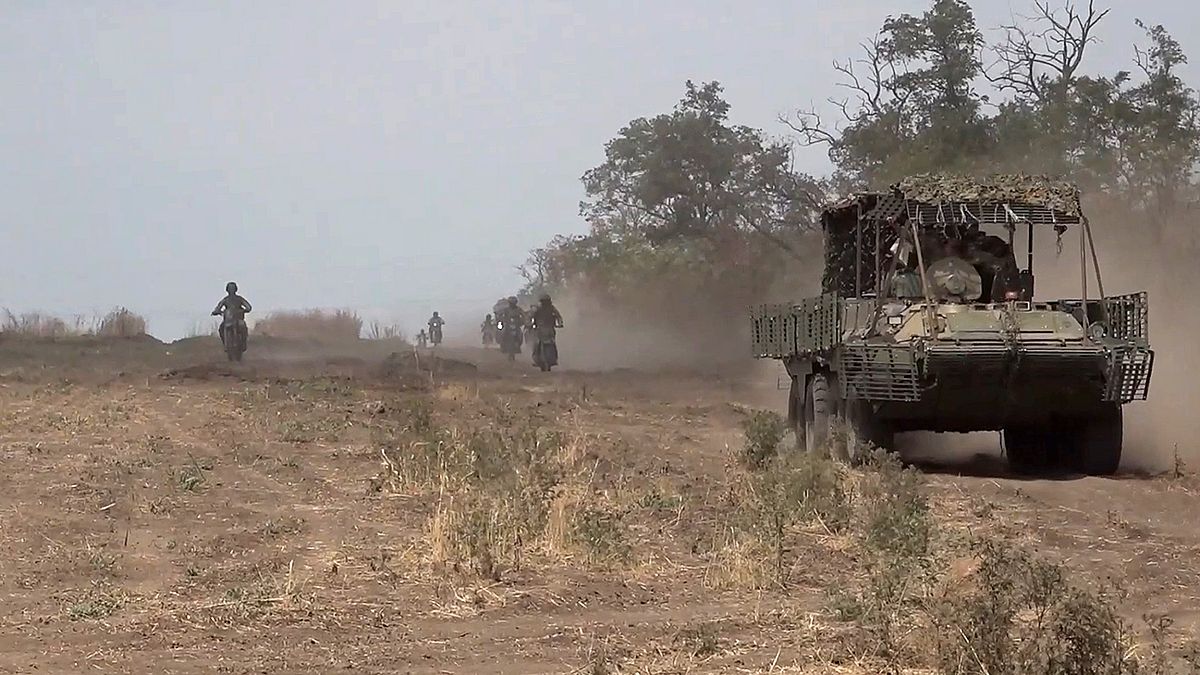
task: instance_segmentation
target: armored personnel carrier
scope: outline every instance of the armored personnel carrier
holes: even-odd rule
[[[852,196],[824,210],[825,266],[822,295],[791,304],[759,306],[752,311],[753,355],[781,360],[790,376],[789,417],[802,447],[812,452],[837,447],[851,458],[869,443],[890,449],[897,431],[958,432],[1001,431],[1008,463],[1017,471],[1034,472],[1055,468],[1097,475],[1113,474],[1120,464],[1123,432],[1122,404],[1147,398],[1154,357],[1148,338],[1148,305],[1146,293],[1106,296],[1090,227],[1074,185],[1042,177],[1011,175],[983,179],[926,174],[905,179],[887,191]],[[1051,228],[1072,252],[1055,263],[1078,269],[1079,297],[1042,300],[1035,292],[1034,233]]]

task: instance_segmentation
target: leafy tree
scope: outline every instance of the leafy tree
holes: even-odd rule
[[[720,83],[712,82],[697,85],[689,80],[684,96],[671,113],[633,120],[605,145],[606,161],[582,177],[587,196],[580,211],[591,223],[604,222],[621,212],[633,212],[640,217],[626,221],[653,246],[684,238],[719,239],[739,230],[757,232],[783,248],[792,248],[795,237],[813,224],[822,196],[820,183],[792,171],[790,145],[767,139],[761,131],[728,122],[729,105],[723,98]]]
[[[844,127],[830,130],[815,111],[802,111],[796,120],[787,122],[806,144],[827,144],[844,189],[888,182],[908,173],[969,168],[976,158],[989,153],[991,142],[987,125],[980,113],[983,100],[973,87],[983,72],[979,54],[982,38],[969,5],[962,0],[935,0],[929,10],[918,16],[905,14],[885,21],[879,33],[862,45],[863,57],[834,65],[846,79],[842,86],[852,92],[854,100],[833,101],[842,112]]]
[[[1180,45],[1161,25],[1149,26],[1139,20],[1138,25],[1145,31],[1151,45],[1138,49],[1136,63],[1145,78],[1144,82],[1125,93],[1128,111],[1120,140],[1124,166],[1124,182],[1131,196],[1137,198],[1149,211],[1160,215],[1173,209],[1194,195],[1196,167],[1200,159],[1200,105],[1195,90],[1187,86],[1178,74],[1179,68],[1188,61]]]

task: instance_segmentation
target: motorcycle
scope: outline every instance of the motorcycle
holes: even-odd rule
[[[533,363],[543,372],[550,372],[552,368],[558,364],[558,352],[556,343],[555,326],[544,327],[534,326],[533,331],[534,344],[532,349]]]
[[[496,327],[500,338],[500,348],[502,353],[506,355],[509,361],[515,361],[516,355],[521,352],[522,341],[521,326],[506,320],[497,321]]]
[[[429,337],[430,342],[436,347],[442,343],[442,329],[440,325],[434,324],[430,326]]]
[[[240,362],[247,347],[247,330],[244,321],[223,320],[219,332],[228,361]]]

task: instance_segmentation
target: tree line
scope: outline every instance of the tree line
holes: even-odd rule
[[[583,236],[559,237],[533,252],[522,270],[531,289],[570,289],[641,312],[644,304],[671,306],[671,285],[711,296],[717,302],[740,303],[804,279],[804,266],[788,265],[797,258],[808,260],[820,245],[814,236],[821,206],[840,193],[887,186],[907,174],[933,172],[991,173],[1020,172],[1068,176],[1089,194],[1119,204],[1145,225],[1149,237],[1161,237],[1166,223],[1182,210],[1195,207],[1200,191],[1200,99],[1180,74],[1188,56],[1165,26],[1137,21],[1143,35],[1128,70],[1092,75],[1087,62],[1109,12],[1090,2],[1034,0],[1028,17],[1001,28],[998,39],[988,43],[965,0],[933,0],[925,13],[890,17],[845,60],[835,63],[843,96],[829,99],[837,118],[802,109],[781,119],[783,136],[732,123],[720,83],[686,83],[683,96],[671,111],[632,120],[605,144],[605,161],[581,176],[586,196],[579,208],[589,227]],[[798,146],[825,146],[834,169],[829,175],[813,176],[794,170],[793,155]]]

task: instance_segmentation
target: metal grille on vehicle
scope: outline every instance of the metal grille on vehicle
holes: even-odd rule
[[[920,401],[919,376],[913,353],[907,348],[878,345],[847,346],[842,354],[842,369],[847,398],[877,401]]]
[[[1143,347],[1149,345],[1148,295],[1144,292],[1104,298],[1105,308],[1110,320],[1111,337],[1131,342]]]
[[[1034,225],[1074,225],[1080,222],[1079,215],[1072,215],[1043,206],[1028,205],[1016,203],[1008,204],[973,202],[949,202],[934,204],[925,203],[909,200],[908,205],[908,216],[919,224],[948,223],[972,223],[1004,225],[1022,223],[1030,223]]]
[[[1114,349],[1110,355],[1109,374],[1106,392],[1106,400],[1123,403],[1146,400],[1153,367],[1154,351],[1143,348]]]

